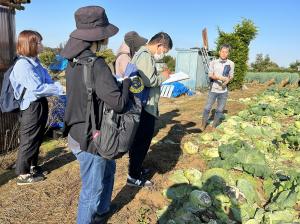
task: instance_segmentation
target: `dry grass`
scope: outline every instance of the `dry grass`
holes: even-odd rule
[[[152,145],[145,162],[146,166],[150,167],[154,170],[150,177],[155,182],[155,186],[151,189],[137,189],[124,186],[127,175],[127,168],[128,160],[127,156],[117,161],[117,169],[116,178],[113,195],[113,202],[118,206],[119,211],[112,216],[108,223],[121,224],[126,224],[141,223],[144,218],[145,223],[156,223],[156,210],[163,207],[167,202],[160,192],[169,185],[167,176],[175,169],[191,168],[192,167],[201,170],[205,170],[205,162],[197,155],[189,156],[183,155],[180,146],[183,139],[188,138],[188,134],[200,132],[200,127],[201,115],[206,99],[206,94],[199,94],[192,97],[184,96],[174,99],[162,99],[160,104],[161,112],[161,116],[157,123],[157,132],[153,140]],[[17,186],[14,179],[13,170],[9,170],[9,165],[5,166],[0,175],[0,224],[17,223],[75,223],[78,197],[80,188],[79,166],[73,155],[69,152],[64,141],[47,141],[42,147],[41,154],[41,158],[44,168],[51,171],[47,176],[47,180],[31,186]],[[255,95],[264,90],[266,86],[260,85],[250,86],[248,90],[231,92],[227,108],[229,114],[234,114],[245,107],[236,100],[242,97],[250,97]],[[9,164],[14,163],[16,152],[3,159]]]

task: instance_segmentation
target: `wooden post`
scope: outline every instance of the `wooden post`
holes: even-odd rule
[[[204,28],[202,31],[203,46],[207,51],[208,49],[208,39],[207,28]]]

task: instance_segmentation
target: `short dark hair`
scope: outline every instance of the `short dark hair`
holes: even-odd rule
[[[172,39],[171,38],[167,33],[163,32],[160,32],[156,34],[150,39],[149,44],[151,45],[158,44],[162,44],[164,46],[170,48],[168,49],[172,49],[173,45]]]
[[[228,44],[223,44],[221,45],[219,50],[222,50],[224,48],[228,49],[230,51],[231,50],[231,46]]]

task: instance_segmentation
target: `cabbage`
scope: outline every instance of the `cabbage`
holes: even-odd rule
[[[190,170],[185,170],[184,173],[185,177],[190,181],[188,182],[194,186],[201,187],[202,187],[202,182],[201,180],[202,174],[199,170],[195,169],[188,169]]]
[[[170,187],[166,190],[163,191],[163,195],[167,198],[171,200],[175,200],[182,199],[188,196],[192,190],[191,186],[186,184],[178,184],[180,185],[175,185],[171,187]]]
[[[183,148],[184,152],[188,153],[189,154],[196,154],[198,151],[198,146],[191,142],[186,142],[185,144],[184,142]]]
[[[261,224],[261,221],[256,219],[249,219],[249,220],[244,223],[246,224]]]
[[[208,223],[206,224],[218,224],[218,222],[216,220],[210,219]]]
[[[160,219],[165,213],[166,215],[166,213],[168,210],[168,206],[164,206],[163,208],[156,211],[157,218]]]
[[[232,117],[230,118],[226,121],[226,125],[224,126],[235,126],[239,123]]]
[[[280,131],[282,127],[280,123],[276,122],[274,122],[271,124],[271,128],[274,129],[274,130],[279,132]]]
[[[241,122],[240,125],[242,129],[245,129],[249,127],[253,127],[253,125],[251,123],[247,122]]]
[[[257,205],[255,204],[251,204],[245,203],[237,207],[232,207],[231,210],[235,219],[236,220],[242,223],[244,223],[250,219],[252,219],[254,217],[257,207]]]
[[[207,192],[198,190],[194,190],[190,193],[189,200],[190,202],[194,207],[199,208],[207,208],[211,206],[212,205],[212,201],[211,198]]]
[[[220,211],[228,215],[229,211],[229,210],[231,207],[232,206],[230,198],[226,195],[222,194],[217,194],[213,200],[213,204],[215,208],[216,208]]]
[[[201,134],[201,139],[205,141],[213,141],[213,139],[214,139],[212,134],[210,133],[206,133],[202,135]]]
[[[238,179],[237,183],[237,187],[243,194],[248,203],[253,204],[260,201],[256,191],[255,186],[252,186],[252,185],[248,180],[244,179]]]
[[[269,141],[263,140],[259,140],[261,141],[255,141],[255,148],[260,151],[265,153],[267,152],[271,152],[275,151],[275,146]]]
[[[296,121],[295,124],[294,124],[297,129],[300,130],[300,121]]]
[[[265,179],[263,183],[264,192],[267,199],[268,201],[272,195],[272,194],[275,190],[276,189],[273,183],[273,180],[270,178],[266,179]]]
[[[282,209],[291,208],[297,203],[297,199],[298,193],[294,190],[286,190],[284,191],[283,191],[276,196],[276,198],[272,199],[272,203],[268,204],[267,209],[272,211],[274,210],[278,210]]]
[[[177,170],[173,172],[174,173],[169,176],[169,180],[176,184],[185,183],[189,184],[189,180],[185,177],[183,170]]]
[[[224,130],[223,130],[225,134],[230,135],[235,135],[236,133],[236,129],[235,129],[228,127],[224,127]]]
[[[294,219],[296,219],[298,212],[294,210],[290,209],[286,209],[286,210],[270,212],[265,213],[264,218],[264,223],[268,223],[277,224],[282,223],[293,222]]]
[[[176,224],[197,224],[201,223],[201,220],[195,215],[190,212],[188,212],[180,216],[175,218],[174,220]]]
[[[230,185],[235,185],[235,182],[231,176],[231,175],[227,170],[220,168],[211,168],[213,169],[208,169],[204,174],[203,172],[202,180],[204,184],[208,184],[206,182],[210,180],[211,180],[212,184],[219,185],[220,183],[224,183],[224,184],[228,183]],[[217,185],[216,187],[218,187]],[[222,187],[221,185],[220,187]],[[220,181],[217,181],[218,180]]]
[[[260,122],[261,125],[270,125],[274,122],[273,121],[272,117],[268,116],[262,116]]]
[[[218,148],[207,148],[203,150],[203,155],[206,157],[211,158],[215,158],[219,157],[219,155]]]

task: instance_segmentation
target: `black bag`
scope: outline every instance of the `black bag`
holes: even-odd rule
[[[107,159],[114,159],[121,158],[124,154],[128,152],[132,144],[139,124],[141,111],[141,102],[134,97],[130,99],[123,113],[117,113],[111,109],[104,103],[101,122],[100,125],[100,130],[97,130],[96,125],[95,113],[94,106],[94,96],[95,94],[93,86],[93,74],[92,74],[94,62],[96,61],[97,57],[90,57],[85,61],[77,60],[76,63],[83,65],[84,73],[84,79],[86,84],[88,96],[87,112],[86,117],[86,127],[85,133],[88,139],[88,132],[91,121],[92,127],[92,140],[91,144],[94,144],[98,151],[99,155]]]
[[[222,76],[227,77],[229,77],[229,73],[231,69],[231,66],[229,65],[225,65],[223,71]],[[213,79],[209,77],[210,85],[210,89],[212,89],[212,86],[215,81],[214,79],[213,81]]]
[[[26,90],[25,86],[24,88],[19,99],[15,99],[14,94],[14,90],[12,86],[9,78],[14,66],[18,60],[24,59],[28,61],[31,65],[31,63],[27,58],[23,57],[18,57],[20,58],[15,58],[14,61],[13,65],[4,73],[2,84],[0,99],[0,108],[2,113],[7,112],[16,112],[18,111],[20,107],[20,103],[22,100],[26,91]]]

